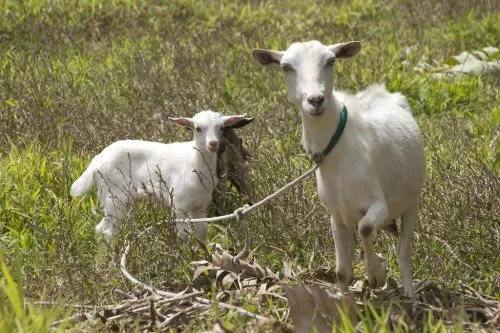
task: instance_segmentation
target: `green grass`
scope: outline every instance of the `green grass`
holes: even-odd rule
[[[61,317],[63,313],[62,309],[56,306],[41,309],[29,304],[25,304],[23,292],[23,269],[20,264],[18,246],[14,245],[16,256],[12,273],[5,263],[2,256],[0,254],[0,270],[1,274],[0,285],[0,332],[36,332],[63,331],[66,326],[60,326],[56,328],[50,329],[51,324]]]
[[[241,2],[157,1],[0,1],[0,251],[4,253],[6,266],[21,265],[25,304],[42,298],[98,305],[118,301],[115,291],[132,289],[113,262],[114,256],[94,234],[94,226],[102,217],[95,193],[72,200],[68,189],[96,153],[115,140],[129,138],[167,142],[187,139],[189,135],[168,124],[167,116],[190,115],[207,108],[230,114],[246,113],[257,118],[252,125],[239,132],[255,157],[251,164],[256,198],[264,197],[311,165],[300,144],[300,123],[296,108],[287,101],[282,76],[261,68],[252,60],[251,50],[256,47],[284,49],[293,41],[316,39],[326,43],[361,39],[363,47],[358,57],[336,64],[336,88],[355,92],[375,82],[384,82],[391,91],[401,91],[407,96],[424,135],[427,160],[427,180],[423,194],[420,221],[413,244],[415,279],[431,279],[455,289],[461,280],[499,299],[500,169],[500,77],[495,74],[438,81],[429,73],[412,71],[418,60],[441,62],[458,53],[497,45],[500,38],[500,11],[495,1],[463,2],[449,1],[320,1],[313,4],[300,1]],[[320,206],[313,180],[308,180],[250,217],[253,246],[260,263],[280,273],[283,257],[305,276],[322,268],[333,271],[335,259],[327,212]],[[168,230],[160,230],[145,239],[129,258],[131,269],[144,280],[156,284],[166,281],[190,282],[189,261],[200,259],[201,254],[176,244]],[[115,245],[122,246],[127,234],[167,217],[169,213],[143,202],[128,218],[127,226]],[[210,239],[228,247],[242,248],[243,230],[232,221],[210,229]],[[392,274],[398,276],[394,240],[383,234],[377,238],[376,250],[384,254]],[[208,320],[188,324],[188,330],[211,329],[215,314]],[[263,315],[275,316],[276,303],[253,305]],[[363,277],[362,251],[356,249],[355,278]],[[237,327],[245,321],[234,315],[225,315],[226,322]],[[439,321],[430,319],[428,331],[439,331]],[[417,50],[405,57],[400,50],[417,44]],[[236,194],[230,212],[244,201]],[[45,325],[55,317],[48,314]],[[36,327],[25,326],[28,332]],[[8,280],[5,269],[1,275]]]

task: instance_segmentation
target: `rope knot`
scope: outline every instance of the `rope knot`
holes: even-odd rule
[[[243,218],[243,211],[248,208],[250,207],[248,206],[250,205],[246,204],[244,206],[239,208],[235,210],[233,214],[235,215],[236,219],[238,222],[242,220]]]

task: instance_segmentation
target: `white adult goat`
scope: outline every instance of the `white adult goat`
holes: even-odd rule
[[[234,116],[224,116],[211,111],[201,111],[192,118],[168,118],[175,123],[191,129],[194,134],[194,141],[165,144],[135,140],[118,141],[105,148],[101,153],[94,157],[89,166],[71,187],[71,196],[78,196],[84,194],[96,183],[99,197],[104,207],[104,217],[95,230],[103,235],[107,240],[117,234],[117,227],[125,215],[127,207],[132,201],[149,195],[163,203],[171,205],[175,209],[177,218],[184,218],[188,212],[192,218],[204,217],[206,204],[210,202],[213,189],[217,183],[216,169],[217,149],[221,133],[224,127],[233,125],[242,120],[248,122],[244,115]],[[197,238],[205,238],[208,227],[206,223],[194,223]],[[186,240],[189,223],[177,223],[177,237]]]
[[[383,258],[373,250],[372,230],[377,227],[397,231],[394,219],[402,217],[400,238],[398,246],[398,260],[405,294],[414,298],[411,270],[411,241],[418,214],[419,199],[425,176],[425,161],[421,136],[406,99],[399,93],[389,93],[383,85],[374,85],[355,95],[333,91],[333,65],[336,59],[352,57],[359,52],[361,45],[355,41],[326,46],[315,40],[304,43],[294,43],[284,52],[260,49],[253,50],[253,57],[262,65],[280,65],[284,72],[289,100],[299,105],[301,109],[303,146],[311,156],[322,153],[329,143],[340,122],[339,118],[344,106],[348,111],[348,120],[343,134],[332,152],[325,157],[316,173],[318,193],[321,201],[331,214],[331,224],[336,248],[337,280],[342,291],[348,291],[348,284],[350,280],[354,247],[354,229],[356,225],[365,250],[365,265],[370,287],[374,288],[385,284],[387,274]]]

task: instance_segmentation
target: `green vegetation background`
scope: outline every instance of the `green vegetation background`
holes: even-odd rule
[[[500,243],[500,133],[499,76],[494,74],[438,80],[429,73],[412,71],[419,60],[441,62],[453,55],[497,45],[500,38],[500,12],[496,1],[267,1],[145,1],[123,0],[101,1],[0,1],[0,249],[8,266],[18,265],[26,300],[60,299],[97,305],[116,301],[115,289],[127,290],[131,287],[122,277],[113,258],[93,231],[102,215],[94,193],[72,200],[68,189],[96,153],[115,140],[130,138],[165,142],[185,140],[190,134],[168,124],[167,116],[192,115],[202,109],[211,109],[229,114],[246,113],[257,118],[253,124],[239,132],[252,153],[252,176],[257,198],[264,197],[311,165],[300,144],[300,124],[297,109],[287,101],[281,73],[260,68],[250,56],[254,47],[285,49],[291,42],[317,39],[326,44],[352,40],[362,41],[362,51],[356,58],[336,63],[336,88],[354,92],[378,82],[407,96],[425,138],[427,162],[427,182],[423,193],[420,220],[414,239],[414,279],[431,279],[453,288],[462,280],[499,299]],[[276,271],[282,270],[281,258],[291,262],[295,270],[305,275],[324,270],[333,276],[335,259],[328,215],[319,203],[312,178],[250,217],[253,245],[258,261]],[[177,244],[165,228],[158,228],[132,256],[130,265],[140,278],[158,284],[164,281],[190,282],[189,262],[201,255]],[[116,245],[119,249],[127,235],[170,215],[151,203],[144,203],[132,214]],[[228,247],[241,247],[244,233],[234,222],[210,227],[210,239]],[[399,276],[395,255],[396,241],[380,233],[375,247],[385,255],[391,274]],[[355,278],[363,277],[362,250],[356,249]],[[247,305],[264,314],[272,314],[272,305]],[[233,192],[228,212],[245,201]],[[415,45],[408,55],[403,50]]]

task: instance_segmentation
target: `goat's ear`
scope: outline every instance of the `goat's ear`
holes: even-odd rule
[[[244,115],[228,116],[223,116],[222,118],[224,127],[231,127],[236,123],[245,119],[247,115],[245,113]]]
[[[335,54],[336,58],[349,58],[355,55],[360,51],[361,47],[361,43],[358,41],[351,41],[349,42],[336,44],[328,46],[327,47],[329,50]]]
[[[176,118],[168,117],[168,119],[178,125],[186,127],[192,129],[194,128],[194,123],[192,119],[193,118],[183,118],[185,117]]]
[[[252,54],[253,58],[262,65],[267,66],[279,65],[282,57],[283,56],[283,52],[263,49],[253,49]]]
[[[251,123],[254,119],[254,117],[246,117],[248,118],[243,118],[239,120],[238,120],[231,125],[229,126],[234,129],[235,129],[243,127]]]

